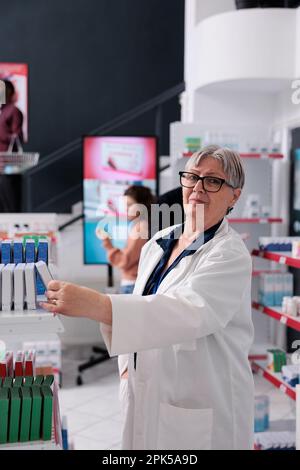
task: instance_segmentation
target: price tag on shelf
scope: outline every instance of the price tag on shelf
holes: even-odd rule
[[[261,218],[260,220],[259,218],[259,223],[262,223],[267,224],[268,223],[268,219],[266,218]]]
[[[284,324],[287,324],[288,318],[284,316],[283,315],[280,319],[280,322]]]
[[[269,154],[265,152],[263,152],[262,154],[261,152],[260,158],[263,159],[268,159],[269,158]]]
[[[281,256],[279,259],[279,264],[286,264],[286,257],[285,256]]]

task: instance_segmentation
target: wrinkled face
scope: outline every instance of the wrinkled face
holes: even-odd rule
[[[185,212],[187,218],[195,218],[197,213],[199,215],[204,214],[204,228],[205,230],[219,222],[225,215],[228,208],[233,207],[240,195],[242,189],[234,189],[224,183],[219,191],[214,193],[210,192],[204,190],[201,179],[193,188],[189,188],[183,187],[183,200]],[[187,170],[188,171],[202,177],[207,176],[212,176],[228,180],[222,168],[221,162],[211,157],[206,157],[202,159],[197,167],[193,167]],[[202,207],[203,212],[200,211]]]

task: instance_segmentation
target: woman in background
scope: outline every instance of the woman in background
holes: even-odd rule
[[[132,222],[132,226],[130,230],[126,245],[123,249],[119,249],[113,246],[109,236],[106,232],[101,229],[96,230],[97,237],[101,239],[104,248],[107,252],[108,261],[113,266],[121,269],[121,279],[120,294],[132,294],[137,276],[138,266],[141,250],[144,245],[149,239],[150,224],[151,208],[151,204],[155,203],[155,198],[152,194],[150,189],[144,186],[132,185],[124,193],[126,200],[127,212],[128,220]],[[141,209],[138,205],[144,205],[143,213],[140,213]]]

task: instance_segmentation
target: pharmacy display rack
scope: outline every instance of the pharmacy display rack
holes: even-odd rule
[[[3,450],[62,450],[63,448],[62,440],[61,419],[59,410],[58,393],[58,387],[56,382],[54,382],[53,387],[53,406],[52,429],[52,433],[51,440],[47,441],[37,440],[39,441],[34,441],[0,444],[0,451]]]
[[[290,386],[285,382],[283,380],[281,374],[268,371],[264,362],[255,360],[251,361],[252,369],[292,399],[296,401],[296,434],[297,436],[296,441],[297,451],[300,447],[300,385],[298,385],[294,388]],[[251,306],[256,310],[295,330],[300,331],[300,319],[283,313],[279,307],[267,307],[262,305],[257,302],[253,301]],[[300,269],[300,259],[294,258],[290,252],[275,252],[258,250],[254,249],[251,254],[255,257],[259,257],[269,261],[275,262],[284,265]]]
[[[15,335],[15,336],[22,335],[37,335],[62,333],[64,330],[62,323],[58,317],[41,309],[29,310],[22,312],[0,313],[0,330],[2,336]]]
[[[0,338],[27,336],[34,337],[40,337],[44,335],[63,333],[64,328],[59,317],[47,312],[41,308],[36,310],[25,310],[21,312],[14,311],[8,312],[0,312],[0,330],[1,334]],[[0,445],[0,450],[62,450],[61,423],[58,396],[58,385],[54,381],[53,396],[53,414],[52,437],[50,441],[30,441],[22,443],[6,444]],[[37,296],[37,302],[45,300],[45,296]]]
[[[295,389],[285,382],[282,377],[282,373],[275,373],[268,370],[267,367],[266,362],[262,361],[255,360],[251,362],[252,370],[260,375],[265,379],[271,383],[282,392],[291,398],[291,399],[296,400],[296,393]]]

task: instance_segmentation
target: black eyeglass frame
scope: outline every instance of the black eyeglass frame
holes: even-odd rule
[[[229,183],[224,179],[219,177],[209,175],[207,176],[201,177],[198,175],[192,172],[184,171],[180,171],[179,173],[181,186],[190,189],[194,188],[200,179],[202,181],[202,185],[204,190],[208,192],[216,193],[220,191],[223,185],[225,184],[233,189],[237,189]],[[205,187],[205,179],[208,178],[213,178],[218,179],[221,183],[219,189],[215,191],[207,190]],[[184,186],[181,181],[182,178],[184,174],[190,174],[198,178],[194,186]]]

